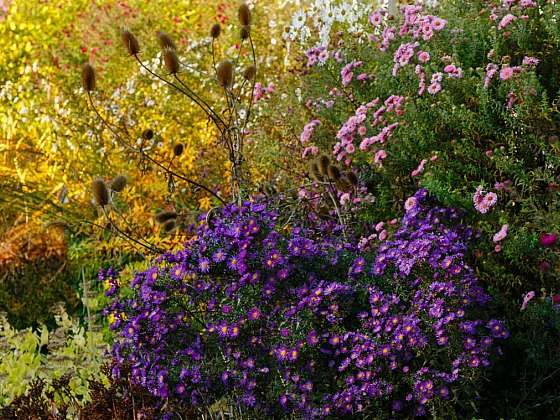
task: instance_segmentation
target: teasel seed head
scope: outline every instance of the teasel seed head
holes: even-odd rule
[[[317,161],[313,160],[310,164],[310,174],[312,178],[313,179],[317,181],[323,181],[323,177],[320,172],[319,165]]]
[[[240,30],[240,36],[242,40],[248,39],[250,35],[250,26],[246,25],[247,26],[242,26]]]
[[[178,73],[180,69],[180,65],[176,50],[169,48],[165,48],[163,51],[164,64],[169,74],[174,74]]]
[[[349,192],[351,191],[353,187],[352,186],[348,180],[344,178],[340,178],[335,184],[336,189],[339,191],[345,192]]]
[[[150,140],[153,138],[154,134],[153,130],[151,129],[145,129],[142,134],[142,138],[145,140]]]
[[[210,34],[213,39],[217,39],[220,36],[221,32],[221,25],[218,23],[216,23],[211,27]]]
[[[349,171],[351,172],[346,173],[346,177],[351,184],[353,186],[357,186],[359,181],[357,175],[353,172]]]
[[[117,192],[121,192],[126,186],[128,182],[127,176],[123,175],[119,175],[112,180],[110,187],[111,190]]]
[[[239,7],[238,11],[238,15],[239,21],[242,26],[246,26],[250,25],[251,21],[251,13],[249,7],[246,3],[242,3]]]
[[[162,211],[154,216],[155,221],[159,224],[162,224],[170,220],[173,220],[177,218],[177,213],[173,211]]]
[[[92,184],[92,188],[94,197],[96,204],[103,207],[109,203],[109,193],[106,185],[102,178],[95,178]]]
[[[248,81],[250,81],[254,79],[256,75],[257,70],[255,65],[250,65],[244,70],[243,77]]]
[[[216,70],[217,72],[217,77],[219,82],[221,86],[227,88],[231,88],[233,84],[233,66],[232,62],[228,60],[223,60],[218,66]]]
[[[162,31],[158,31],[157,35],[160,45],[161,49],[163,50],[167,48],[174,49],[172,50],[177,50],[176,45],[173,40],[167,33]]]
[[[162,224],[162,228],[166,233],[170,233],[171,232],[177,227],[177,223],[175,219],[171,219]]]
[[[328,169],[330,162],[329,158],[325,155],[324,154],[320,156],[318,160],[320,172],[323,176],[327,176],[328,174]]]
[[[130,55],[136,55],[140,52],[140,48],[139,43],[137,39],[131,31],[127,29],[123,29],[121,33],[121,38],[123,43],[129,54]]]
[[[85,91],[89,92],[95,90],[96,84],[96,75],[94,67],[90,63],[85,63],[82,68],[82,86]]]
[[[184,145],[180,143],[178,143],[174,146],[173,151],[174,155],[178,157],[179,156],[183,153],[184,149]]]
[[[333,165],[329,165],[327,169],[327,172],[329,179],[336,182],[340,180],[341,176],[341,174],[339,168]]]

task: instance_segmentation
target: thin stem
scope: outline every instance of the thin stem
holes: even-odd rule
[[[151,70],[151,69],[142,62],[138,56],[139,55],[134,55],[134,56],[140,65],[153,76],[157,78],[170,86],[174,87],[174,88],[188,97],[200,106],[203,111],[212,119],[220,131],[222,131],[218,124],[218,121],[225,125],[225,124],[221,119],[218,114],[213,111],[211,107],[208,106],[208,109],[202,107],[195,97],[175,84],[167,80]]]
[[[207,187],[199,183],[167,169],[163,164],[153,158],[148,154],[140,151],[140,153],[151,162],[162,169],[166,172],[182,180],[198,187],[206,191],[219,200],[223,204],[227,203],[223,199],[214,192]],[[116,138],[121,145],[137,153],[139,152],[139,151],[134,148],[125,142],[117,132],[99,112],[96,107],[89,92],[88,93],[88,97],[91,105],[93,109],[96,114],[104,124],[112,133]]]
[[[105,206],[101,206],[103,212],[107,220],[116,232],[122,236],[138,245],[143,247],[147,249],[151,252],[159,253],[163,253],[164,251],[152,245],[147,245],[129,235],[120,229],[111,219],[108,215],[104,207]]]

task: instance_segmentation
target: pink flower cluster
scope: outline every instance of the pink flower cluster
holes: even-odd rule
[[[426,41],[430,40],[433,36],[434,32],[438,32],[444,29],[447,23],[447,21],[436,16],[428,15],[422,15],[421,13],[423,9],[421,5],[411,5],[409,6],[404,6],[402,9],[404,20],[403,24],[400,29],[399,34],[401,36],[410,35],[415,39],[421,38]]]
[[[420,46],[419,40],[429,41],[433,37],[435,32],[443,30],[447,26],[447,21],[436,16],[422,14],[423,8],[419,5],[402,7],[404,19],[402,26],[398,30],[398,37],[412,36],[413,42],[402,42],[393,54],[394,65],[392,71],[393,77],[397,76],[399,70],[410,64],[415,64],[415,73],[419,78],[419,85],[418,94],[423,95],[427,89],[430,94],[434,95],[440,92],[442,88],[441,82],[443,77],[443,73],[435,73],[432,77],[431,84],[427,87],[426,69],[422,66],[430,61],[431,57],[428,51],[423,50],[417,51]],[[378,48],[384,52],[388,50],[391,42],[397,38],[397,28],[386,26],[381,33],[381,40],[374,32],[368,37],[372,41],[378,43]],[[460,78],[464,75],[460,67],[448,63],[443,72],[450,78]],[[370,15],[370,22],[377,32],[383,23],[383,11],[376,11]],[[412,60],[416,57],[417,63]]]
[[[519,10],[524,11],[528,9],[537,7],[537,3],[533,0],[503,0],[501,6],[492,7],[490,18],[493,21],[499,21],[497,27],[501,31],[507,28],[510,24],[518,19],[525,20],[529,19],[529,15],[519,15],[513,14],[514,10],[512,10],[513,6],[518,5]]]
[[[380,106],[376,109],[380,102],[379,98],[374,99],[368,103],[357,108],[356,112],[347,120],[339,130],[336,137],[339,141],[334,145],[334,153],[337,157],[338,162],[344,159],[346,164],[350,164],[351,160],[347,157],[355,152],[354,140],[361,139],[360,146],[360,150],[367,151],[374,143],[384,144],[391,136],[394,129],[398,126],[397,122],[389,124],[387,118],[390,113],[400,116],[404,114],[403,106],[405,101],[405,97],[392,95]],[[375,158],[375,162],[379,164],[388,156],[383,149],[377,151]],[[367,136],[368,132],[378,126],[382,127],[380,131],[376,134],[371,136]],[[369,111],[373,111],[372,115],[368,115]]]
[[[345,65],[341,71],[342,82],[343,86],[346,86],[352,81],[353,77],[353,72],[352,70],[362,65],[362,61],[359,61],[355,60]]]
[[[266,87],[264,87],[261,83],[257,82],[258,83],[255,83],[253,95],[254,95],[254,102],[256,102],[264,98],[268,98],[268,95],[272,94],[275,90],[275,86],[272,82]]]
[[[514,15],[512,14],[506,14],[501,20],[498,25],[498,29],[502,30],[506,28],[507,26],[517,19],[518,18]]]
[[[315,128],[316,127],[321,124],[320,120],[316,119],[314,119],[305,125],[301,134],[300,135],[300,140],[302,144],[306,144],[310,139],[312,135]]]
[[[395,63],[393,67],[392,73],[393,77],[397,75],[399,69],[405,67],[415,55],[415,49],[420,45],[419,42],[412,42],[408,43],[404,43],[400,45],[394,54],[394,61]]]
[[[306,66],[311,67],[317,64],[323,64],[327,61],[329,57],[329,53],[326,47],[322,46],[314,47],[306,51],[305,54],[307,58]]]
[[[476,210],[483,214],[487,213],[497,202],[497,195],[492,192],[484,193],[482,186],[478,186],[473,196],[473,202]]]

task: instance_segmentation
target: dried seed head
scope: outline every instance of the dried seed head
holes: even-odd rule
[[[124,29],[121,33],[121,38],[123,43],[129,54],[130,55],[137,55],[140,51],[140,49],[139,42],[131,31],[127,29]]]
[[[354,172],[348,172],[346,175],[346,177],[353,187],[358,185],[358,178]]]
[[[157,223],[162,224],[168,221],[173,219],[173,220],[177,218],[177,213],[173,211],[162,211],[154,216],[154,218]]]
[[[167,48],[174,49],[172,50],[177,50],[176,46],[172,38],[166,33],[160,30],[157,34],[161,49],[163,50]]]
[[[250,26],[246,25],[248,26],[242,26],[240,30],[240,36],[242,40],[248,39],[250,35]]]
[[[232,87],[233,83],[233,64],[228,60],[224,60],[218,65],[217,70],[217,77],[219,82],[222,87],[228,88]]]
[[[96,75],[94,67],[90,63],[85,63],[82,68],[82,86],[84,90],[88,92],[95,90],[96,84]]]
[[[348,180],[344,178],[340,178],[335,184],[335,186],[338,191],[347,192],[351,191],[353,187],[352,186]]]
[[[109,193],[106,185],[102,178],[96,178],[92,184],[92,188],[95,201],[98,205],[103,207],[109,203]]]
[[[324,154],[320,156],[318,160],[319,164],[320,173],[325,176],[328,175],[328,169],[330,162],[329,158],[325,155]]]
[[[244,4],[241,4],[238,10],[238,15],[239,21],[242,26],[246,26],[250,25],[251,21],[251,13],[249,8],[247,4],[243,3]]]
[[[327,173],[330,180],[335,181],[335,182],[340,180],[341,176],[339,168],[333,165],[329,165],[327,169]]]
[[[174,219],[170,219],[163,224],[162,227],[163,230],[168,233],[173,231],[177,226],[176,220]]]
[[[124,175],[120,175],[118,176],[112,180],[110,187],[111,190],[117,192],[121,192],[126,186],[128,182],[127,177]]]
[[[257,70],[255,65],[249,65],[245,70],[243,74],[243,77],[248,81],[250,81],[254,79],[256,75],[256,72]]]
[[[320,171],[318,162],[314,160],[310,164],[310,174],[312,178],[313,179],[317,181],[323,181],[323,176],[322,176]]]
[[[210,33],[211,37],[215,39],[218,38],[221,33],[221,27],[219,23],[215,23],[211,28]]]
[[[145,140],[150,140],[153,138],[154,134],[153,130],[151,129],[145,129],[142,134],[142,138]]]
[[[178,143],[174,146],[173,151],[173,152],[175,156],[179,156],[183,153],[184,149],[184,148],[183,144],[179,143]]]
[[[174,74],[178,73],[180,69],[180,65],[176,50],[169,48],[165,48],[163,51],[164,64],[169,74]]]

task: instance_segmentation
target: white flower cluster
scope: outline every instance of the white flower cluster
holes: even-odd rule
[[[318,42],[316,46],[325,46],[329,43],[331,30],[335,23],[340,23],[345,25],[348,32],[353,33],[358,33],[364,30],[365,19],[363,17],[369,15],[374,8],[375,1],[367,0],[313,0],[311,4],[306,8],[300,9],[293,15],[291,25],[287,27],[283,38],[288,41],[299,41],[302,45],[306,42],[312,33],[317,33],[319,37]],[[379,0],[378,7],[387,7],[385,3],[391,3],[395,0]],[[299,4],[299,0],[295,1]]]

